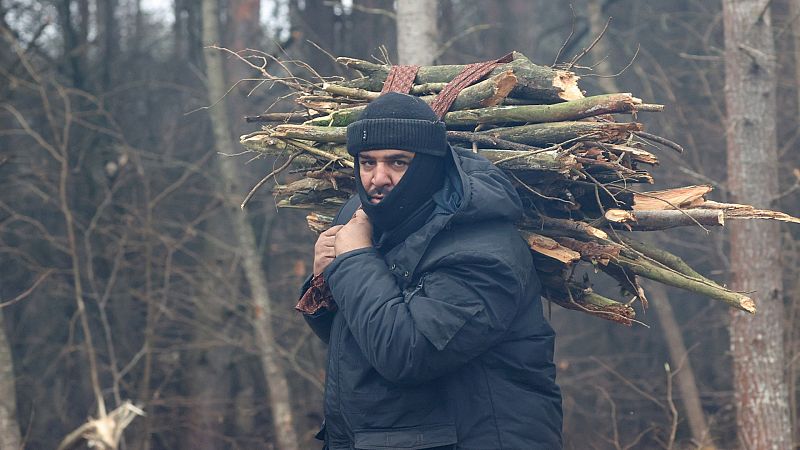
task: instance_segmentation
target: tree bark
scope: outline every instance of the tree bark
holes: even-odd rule
[[[12,355],[10,345],[6,338],[2,306],[0,309],[0,448],[5,449],[22,449],[20,430],[17,419],[16,400],[16,391]]]
[[[512,123],[535,123],[577,120],[594,116],[616,113],[628,113],[635,112],[641,101],[628,94],[606,94],[608,95],[595,96],[569,102],[546,105],[499,106],[461,111],[454,109],[444,117],[448,125],[460,126],[481,124]]]
[[[787,387],[784,372],[783,321],[783,288],[781,276],[781,237],[777,224],[770,222],[736,221],[730,226],[731,289],[754,293],[759,302],[759,313],[755,316],[731,312],[730,342],[733,361],[735,397],[739,443],[743,448],[764,449],[786,449],[792,446]],[[769,0],[723,0],[725,48],[725,93],[727,113],[727,153],[728,189],[736,202],[768,208],[779,192],[777,163],[776,112],[776,91],[777,83],[773,35],[769,11]]]
[[[555,122],[494,129],[478,133],[533,146],[548,146],[574,140],[595,140],[599,138],[604,141],[614,142],[626,140],[633,131],[639,131],[643,128],[639,123],[615,123],[570,121],[572,122]]]
[[[253,325],[255,333],[255,343],[259,350],[262,368],[269,393],[270,408],[276,439],[276,447],[285,450],[295,450],[299,448],[299,443],[295,429],[287,379],[279,360],[272,324],[272,301],[269,294],[259,255],[255,252],[257,245],[254,233],[244,212],[236,205],[228,205],[238,241],[239,250],[242,254],[242,262],[245,276],[249,284],[252,299]],[[222,57],[219,52],[206,51],[204,55],[207,69],[209,103],[212,104],[224,96],[226,89]],[[222,154],[234,154],[230,133],[231,129],[225,109],[220,107],[210,109],[216,146]],[[204,40],[208,43],[217,43],[220,39],[217,4],[216,0],[203,0],[202,5],[203,10]],[[234,194],[229,190],[238,183],[237,162],[229,158],[219,158],[220,170],[226,189],[225,197],[230,198]]]
[[[704,226],[724,226],[724,213],[719,210],[692,209],[684,210],[642,210],[632,211],[617,209],[608,209],[604,216],[610,223],[622,223],[634,231],[658,231],[678,227],[703,225]]]
[[[438,6],[438,1],[420,0],[406,0],[396,2],[397,32],[398,63],[404,65],[433,65],[438,48],[438,36],[436,23]]]

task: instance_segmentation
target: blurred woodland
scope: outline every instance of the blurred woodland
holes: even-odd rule
[[[284,161],[244,154],[238,137],[258,128],[243,117],[293,109],[287,87],[263,81],[260,73],[214,45],[236,51],[250,48],[264,52],[271,75],[304,77],[353,75],[331,55],[404,64],[398,50],[398,0],[162,0],[0,0],[0,450],[54,448],[91,418],[118,425],[121,449],[319,449],[313,437],[321,424],[325,349],[293,309],[301,282],[311,269],[315,233],[306,227],[305,212],[277,208],[267,188],[256,194],[244,212],[238,207],[251,187]],[[539,65],[555,65],[591,48],[575,67],[586,95],[629,91],[646,102],[667,105],[663,113],[638,117],[648,131],[681,143],[685,153],[659,151],[660,165],[651,170],[657,183],[647,189],[712,184],[711,200],[751,204],[800,216],[800,0],[574,0],[570,3],[541,0],[440,0],[420,3],[437,28],[430,38],[435,64],[461,64],[495,59],[517,49]],[[707,277],[734,287],[770,282],[768,290],[751,289],[759,310],[756,319],[709,298],[646,283],[651,306],[630,328],[546,303],[545,310],[557,334],[556,362],[563,395],[565,449],[800,448],[800,320],[800,226],[753,220],[745,226],[660,232],[649,241],[676,254]],[[774,172],[758,169],[768,190],[749,196],[728,155],[740,155],[746,166],[757,159],[735,146],[739,127],[758,141],[744,146],[771,159]],[[749,400],[776,413],[773,423],[762,426],[737,417],[737,407]],[[756,91],[735,90],[730,78],[743,58],[746,76],[767,76]],[[749,27],[736,27],[737,4],[750,7]],[[743,252],[731,245],[752,239],[760,244],[756,252]],[[753,360],[756,371],[739,370],[736,362]],[[287,183],[303,175],[283,173],[274,182]],[[764,122],[754,120],[736,108],[749,109]]]

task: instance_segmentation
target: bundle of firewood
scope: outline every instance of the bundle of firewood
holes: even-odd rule
[[[648,305],[639,276],[711,297],[754,314],[755,304],[748,296],[731,291],[700,274],[675,255],[632,238],[629,231],[657,231],[680,226],[708,227],[724,225],[725,219],[772,219],[800,223],[799,219],[778,212],[755,209],[746,205],[719,203],[704,199],[711,186],[692,186],[649,192],[635,185],[654,183],[646,168],[660,162],[653,149],[683,152],[681,146],[667,139],[644,132],[641,122],[618,120],[622,117],[636,118],[637,113],[662,111],[662,105],[648,104],[626,92],[586,97],[578,86],[579,78],[572,71],[536,65],[517,52],[512,61],[498,66],[482,80],[462,90],[444,117],[451,144],[472,149],[503,169],[516,186],[525,206],[526,217],[517,225],[535,256],[536,268],[543,285],[543,297],[566,308],[583,311],[618,323],[631,324],[635,316],[633,301]],[[287,162],[266,177],[251,192],[281,171],[304,174],[302,179],[273,187],[278,206],[309,209],[308,225],[318,232],[328,227],[336,210],[354,193],[353,160],[345,148],[346,126],[358,118],[365,105],[379,95],[391,67],[350,58],[337,58],[341,64],[362,74],[359,78],[313,83],[284,83],[295,89],[297,111],[248,117],[248,121],[265,123],[261,130],[240,137],[246,148],[267,155],[289,157]],[[430,103],[446,84],[459,74],[465,66],[449,65],[419,68],[411,92]],[[579,264],[593,264],[595,274],[602,273],[619,283],[626,300],[618,301],[596,293],[585,271],[575,271]]]

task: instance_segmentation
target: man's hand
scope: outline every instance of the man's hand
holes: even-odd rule
[[[337,232],[335,238],[335,255],[337,256],[343,253],[358,249],[372,246],[372,226],[366,214],[362,209],[357,210],[352,219]]]
[[[343,227],[343,225],[336,225],[321,233],[315,245],[314,252],[313,272],[314,276],[321,274],[326,267],[332,262],[336,255],[334,244],[337,234]]]

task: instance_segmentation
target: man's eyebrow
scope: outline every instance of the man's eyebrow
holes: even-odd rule
[[[392,161],[399,160],[408,160],[412,159],[412,156],[403,154],[398,154],[396,155],[391,155],[386,157],[385,159],[388,160]]]

